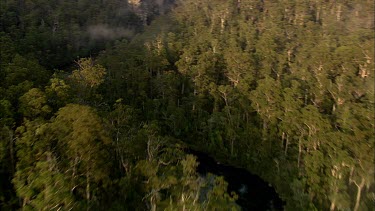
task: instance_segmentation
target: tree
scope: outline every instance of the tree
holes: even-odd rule
[[[19,111],[24,115],[22,116],[27,117],[33,119],[37,117],[43,117],[49,113],[51,112],[51,108],[47,105],[47,99],[44,93],[40,89],[36,88],[32,88],[26,93],[22,96],[21,96],[19,100],[20,102],[20,106]]]
[[[65,175],[71,182],[70,188],[72,192],[75,191],[85,199],[87,210],[92,206],[91,201],[95,199],[98,188],[100,188],[100,184],[105,185],[108,181],[108,170],[110,166],[108,146],[110,145],[111,141],[107,133],[104,128],[101,118],[97,114],[94,109],[87,106],[73,104],[70,104],[60,109],[57,113],[56,117],[50,125],[52,139],[57,141],[57,145],[60,154],[64,159],[62,164],[65,171]]]
[[[44,67],[41,66],[37,61],[23,57],[18,54],[16,54],[13,58],[11,63],[10,63],[4,68],[5,76],[4,80],[5,84],[1,86],[7,87],[11,87],[10,86],[19,84],[25,81],[28,81],[33,82],[38,86],[42,85],[48,80],[49,74]]]
[[[281,100],[281,84],[277,81],[267,76],[266,78],[259,81],[257,89],[250,92],[249,98],[251,102],[252,107],[256,110],[261,117],[263,122],[263,129],[264,139],[267,139],[267,133],[268,129],[272,128],[276,122],[279,116],[281,111],[279,103]]]
[[[94,99],[99,96],[95,96],[95,91],[98,87],[98,86],[104,82],[106,73],[106,69],[98,64],[94,64],[94,61],[90,58],[84,58],[77,61],[79,68],[73,71],[69,78],[72,80],[72,87],[75,93],[77,93],[78,101],[87,101],[94,97]]]
[[[107,147],[110,143],[109,135],[105,132],[100,118],[93,109],[87,106],[68,104],[57,112],[56,117],[52,118],[50,122],[46,122],[40,118],[33,121],[26,120],[24,125],[17,129],[20,137],[16,142],[17,148],[17,159],[18,157],[17,170],[13,182],[16,188],[18,196],[23,200],[22,207],[24,208],[31,207],[37,209],[85,208],[89,209],[100,204],[100,195],[97,190],[108,183],[108,170],[110,166],[108,159],[109,157],[109,152]],[[85,201],[80,201],[81,197]]]
[[[5,209],[9,208],[10,210],[13,203],[13,199],[15,192],[12,188],[11,179],[15,171],[16,160],[15,155],[15,135],[13,129],[15,122],[14,118],[15,112],[13,111],[11,103],[7,100],[3,99],[4,100],[0,100],[0,177],[2,178],[0,184],[0,201],[2,201],[2,205]]]
[[[72,92],[71,88],[64,80],[60,78],[59,78],[56,73],[50,80],[49,85],[45,87],[45,92],[48,100],[49,106],[50,104],[52,108],[56,110],[59,108],[63,107],[67,104],[72,102]]]

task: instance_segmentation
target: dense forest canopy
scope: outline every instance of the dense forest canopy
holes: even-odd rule
[[[207,153],[224,163],[244,168],[258,175],[271,184],[286,203],[284,210],[373,210],[375,201],[374,164],[374,2],[369,0],[282,0],[268,1],[246,0],[86,0],[74,1],[52,0],[0,0],[0,210],[241,210],[236,203],[237,194],[227,192],[227,183],[223,178],[212,175],[203,177],[196,172],[197,162],[195,157],[185,152],[188,148]]]

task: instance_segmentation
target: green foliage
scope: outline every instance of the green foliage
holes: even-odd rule
[[[209,175],[205,178],[198,176],[195,170],[197,166],[197,163],[194,156],[190,155],[187,155],[183,160],[182,157],[175,157],[170,159],[168,163],[160,162],[141,161],[136,165],[142,175],[146,178],[146,189],[150,192],[146,196],[149,200],[149,205],[151,210],[165,210],[188,209],[211,210],[223,209],[224,210],[239,210],[239,206],[234,203],[236,197],[235,195],[231,196],[226,192],[227,184],[222,177],[216,177],[212,175]],[[178,166],[174,163],[180,160]]]
[[[6,83],[1,86],[8,87],[22,83],[24,81],[31,81],[38,85],[40,85],[44,84],[46,80],[49,76],[46,70],[35,61],[31,60],[29,60],[17,54],[16,54],[12,60],[12,62],[7,65],[4,69],[5,74],[5,82]]]
[[[196,173],[197,160],[183,151],[186,146],[209,152],[229,164],[247,168],[272,184],[286,203],[285,210],[371,210],[374,201],[373,152],[375,143],[373,134],[374,92],[374,5],[369,1],[258,1],[188,0],[175,2],[173,9],[160,1],[143,1],[136,4],[118,0],[100,1],[19,1],[9,0],[0,4],[0,151],[0,205],[11,209],[50,210],[81,209],[148,210],[237,210],[236,196],[226,193],[227,184],[222,178],[210,175],[203,178]],[[165,13],[164,9],[171,10],[168,14],[156,16]]]
[[[78,84],[79,88],[93,88],[99,86],[104,81],[104,77],[106,73],[104,68],[100,65],[94,65],[92,59],[80,59],[77,63],[79,67],[79,69],[73,71],[71,76],[70,76],[73,81]]]
[[[100,187],[99,183],[105,186],[108,182],[108,170],[110,166],[107,160],[109,156],[108,152],[105,148],[110,144],[110,140],[102,125],[102,122],[93,109],[89,107],[79,105],[69,104],[58,111],[56,117],[52,119],[50,123],[45,123],[39,119],[31,122],[27,121],[25,125],[17,129],[20,135],[20,139],[16,143],[18,149],[17,154],[18,159],[17,168],[13,182],[16,188],[18,196],[23,200],[22,208],[30,207],[34,209],[54,209],[60,207],[66,209],[83,206],[90,207],[99,202],[94,200],[100,196],[97,192]],[[85,199],[85,203],[76,200],[80,198]]]
[[[22,113],[24,117],[28,117],[33,119],[37,117],[42,116],[42,117],[49,113],[51,111],[50,106],[46,105],[47,101],[47,99],[45,95],[40,89],[36,88],[32,88],[26,93],[22,96],[21,96],[19,100],[20,104],[21,104],[19,109],[20,113]]]
[[[62,107],[68,103],[72,103],[72,93],[71,88],[64,80],[59,78],[58,76],[54,75],[50,80],[49,85],[45,87],[45,92],[48,99],[49,104],[55,109]]]
[[[69,162],[68,166],[70,166],[72,172],[77,170],[73,168],[78,168],[77,171],[79,172],[85,173],[87,177],[97,182],[106,178],[107,178],[107,170],[109,166],[107,162],[108,153],[105,149],[106,145],[109,145],[111,141],[107,133],[104,128],[100,118],[93,109],[87,106],[69,104],[59,110],[56,117],[51,124],[51,128],[54,134],[54,138],[58,140],[58,144],[62,149],[66,149],[66,155]]]

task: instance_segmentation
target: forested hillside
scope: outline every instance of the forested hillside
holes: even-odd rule
[[[74,1],[52,0],[0,0],[0,210],[241,210],[236,203],[237,193],[227,193],[227,182],[222,178],[214,175],[203,177],[196,172],[198,163],[193,155],[186,153],[190,149],[206,153],[222,163],[247,169],[270,183],[285,202],[284,210],[373,210],[375,201],[374,166],[374,56],[374,2],[369,0],[277,0],[273,1],[241,0],[84,0]]]

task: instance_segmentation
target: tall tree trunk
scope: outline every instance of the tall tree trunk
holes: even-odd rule
[[[87,206],[87,210],[89,210],[90,206],[90,196],[91,198],[90,193],[90,178],[89,169],[87,166],[86,175],[86,194]]]
[[[266,138],[267,132],[267,126],[268,128],[267,123],[264,119],[263,121],[262,136],[262,140],[265,141],[267,140],[267,136]]]
[[[184,93],[185,88],[185,84],[183,80],[181,88],[181,95],[185,94]]]
[[[76,151],[75,156],[74,162],[73,164],[72,171],[71,188],[72,186],[71,193],[73,194],[74,189],[78,186],[74,185],[75,178],[76,174],[76,167],[78,163],[79,159],[78,157],[78,153]]]
[[[150,198],[151,210],[152,211],[156,211],[156,204],[155,197],[156,199],[155,194],[154,192]]]
[[[285,156],[287,156],[288,147],[289,143],[289,138],[287,133],[286,137],[285,150],[284,154],[285,152]]]
[[[330,211],[334,211],[335,209],[335,205],[336,207],[335,202],[335,201],[334,199],[331,203],[330,207]]]
[[[301,139],[302,137],[299,138],[298,147],[298,151],[299,149],[298,154],[298,166],[297,164],[298,168],[298,172],[299,171],[301,158],[302,150],[302,146]]]
[[[234,138],[232,138],[231,141],[231,156],[233,156],[234,146]]]
[[[14,150],[14,142],[15,140],[13,130],[11,128],[7,128],[9,136],[9,143],[10,141],[9,146],[10,151],[11,165],[11,170],[12,176],[15,172],[15,167]]]
[[[357,193],[355,206],[353,210],[353,211],[357,211],[359,207],[360,203],[362,189],[363,189],[365,182],[364,178],[362,178],[361,183],[358,185],[355,181],[354,183],[357,187]]]

